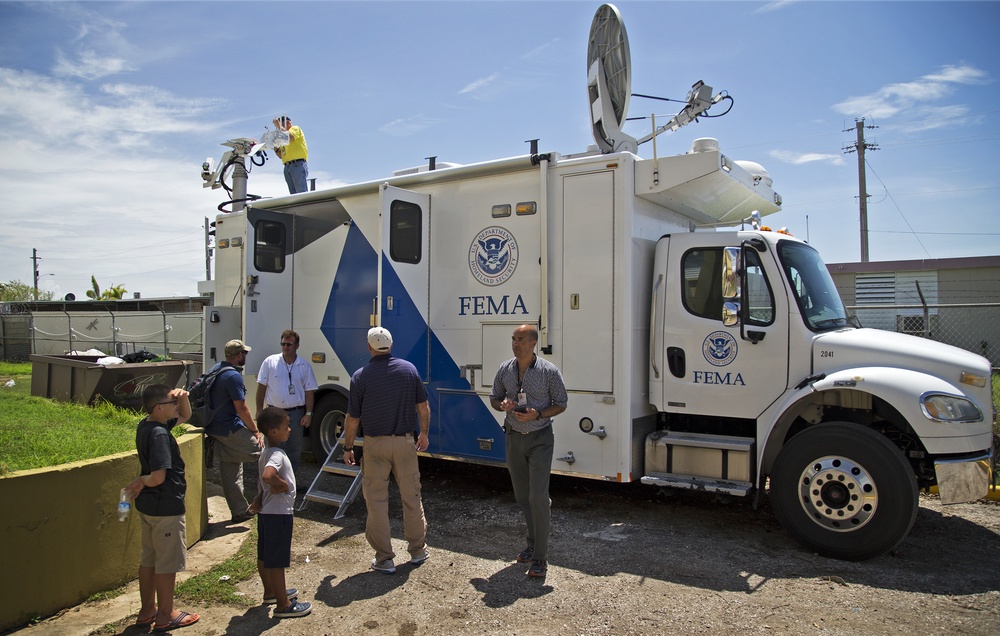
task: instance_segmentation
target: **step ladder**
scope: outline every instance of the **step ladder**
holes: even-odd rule
[[[309,501],[313,501],[339,507],[333,519],[339,519],[345,516],[348,507],[353,502],[361,488],[362,476],[359,465],[347,465],[340,459],[335,457],[341,449],[341,444],[339,438],[336,443],[331,449],[323,465],[315,477],[297,510],[301,511],[305,509]],[[319,488],[322,481],[326,488],[338,488],[339,492],[333,492]],[[363,444],[363,438],[357,438],[354,444],[356,447]]]

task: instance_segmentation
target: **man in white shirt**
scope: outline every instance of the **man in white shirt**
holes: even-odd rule
[[[299,466],[302,447],[303,429],[310,427],[315,395],[318,385],[310,364],[297,355],[300,338],[295,331],[288,329],[281,333],[281,353],[268,356],[262,364],[257,377],[256,412],[260,413],[266,405],[284,409],[288,413],[291,429],[289,439],[282,446],[296,471]]]

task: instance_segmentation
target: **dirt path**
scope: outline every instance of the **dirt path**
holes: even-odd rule
[[[276,621],[265,608],[238,609],[222,606],[195,608],[203,619],[182,634],[391,634],[395,635],[536,634],[980,634],[994,636],[1000,632],[1000,504],[982,503],[942,507],[935,496],[922,496],[917,521],[908,539],[892,554],[862,563],[834,561],[806,552],[783,531],[766,508],[754,512],[748,501],[556,477],[552,489],[554,529],[549,574],[543,581],[525,578],[525,567],[511,561],[522,546],[523,526],[504,470],[421,459],[431,558],[420,567],[401,565],[393,576],[367,570],[372,554],[364,538],[364,502],[360,497],[345,519],[333,521],[334,508],[313,504],[297,517],[289,584],[315,605],[311,617]],[[317,465],[305,463],[298,477],[304,493]],[[255,578],[240,584],[240,589],[254,598],[262,592]],[[394,537],[401,537],[399,504],[392,507]],[[122,625],[113,633],[134,634],[139,630]],[[405,556],[401,539],[394,546]]]

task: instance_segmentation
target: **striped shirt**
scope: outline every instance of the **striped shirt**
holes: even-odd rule
[[[536,357],[533,363],[525,372],[523,379],[519,384],[518,362],[515,357],[501,364],[494,379],[491,394],[491,400],[502,401],[505,397],[517,402],[519,389],[526,393],[528,407],[540,412],[547,407],[555,405],[565,407],[568,403],[568,397],[562,376],[557,366],[542,358]],[[540,430],[552,423],[552,418],[540,417],[536,420],[525,422],[518,421],[512,410],[506,412],[505,424],[520,433],[528,433]]]
[[[415,366],[405,360],[388,355],[373,356],[367,365],[357,370],[351,380],[348,415],[359,420],[364,436],[379,436],[405,434],[418,431],[419,427],[416,405],[428,401],[426,390]]]

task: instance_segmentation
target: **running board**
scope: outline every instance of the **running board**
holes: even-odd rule
[[[652,473],[639,479],[643,484],[707,492],[721,493],[736,496],[748,496],[754,485],[749,482],[726,480],[719,480],[708,478],[683,475],[659,473]]]
[[[338,507],[334,520],[344,517],[349,506],[353,502],[361,488],[362,478],[360,466],[343,464],[342,456],[335,460],[335,456],[341,447],[339,439],[331,450],[326,459],[303,498],[298,510],[302,512],[310,501]],[[342,492],[332,492],[319,489],[320,481],[333,482],[328,487],[338,484],[342,486],[347,484],[346,489]],[[360,438],[355,442],[355,446],[361,446]],[[347,478],[351,478],[348,485]]]

